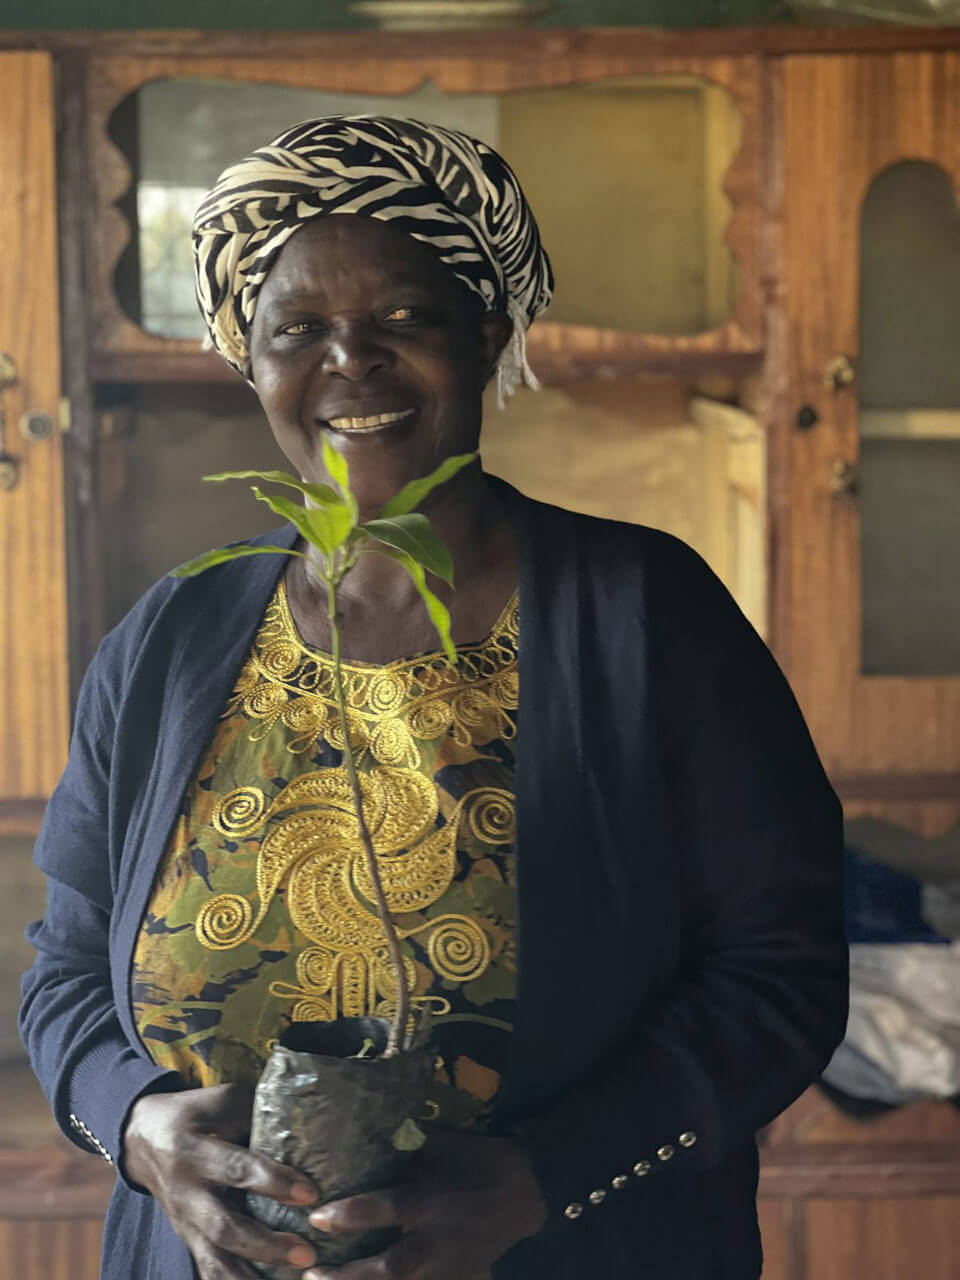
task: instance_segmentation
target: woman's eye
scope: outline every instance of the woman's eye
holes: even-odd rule
[[[397,319],[404,321],[410,321],[418,319],[422,316],[420,309],[414,306],[402,306],[393,309],[387,314],[386,319],[390,320]]]
[[[307,320],[289,323],[280,330],[280,333],[286,336],[303,336],[315,326],[316,322]]]

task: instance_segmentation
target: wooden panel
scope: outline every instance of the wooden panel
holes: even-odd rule
[[[900,160],[917,158],[938,163],[960,187],[960,57],[952,53],[787,59],[784,65],[782,242],[785,324],[774,359],[782,360],[785,380],[776,393],[776,411],[788,481],[778,489],[775,642],[829,772],[868,773],[955,773],[960,767],[960,678],[864,677],[860,674],[859,504],[831,492],[831,470],[836,459],[855,464],[859,455],[857,384],[839,391],[827,390],[822,377],[828,360],[840,353],[857,357],[861,205],[872,180],[881,169]],[[814,406],[820,421],[808,431],[794,426],[802,405]]]
[[[3,228],[5,266],[0,286],[0,349],[17,363],[18,383],[0,394],[6,421],[6,450],[20,461],[20,477],[15,489],[0,492],[0,742],[0,816],[4,800],[38,800],[49,796],[65,764],[69,725],[69,711],[62,448],[57,428],[47,440],[28,442],[17,428],[25,411],[43,411],[58,423],[60,361],[58,316],[53,87],[51,57],[42,53],[6,53],[0,56],[0,174],[0,224]]]
[[[953,1280],[960,1274],[960,1213],[957,1199],[945,1196],[912,1199],[812,1200],[806,1207],[806,1276],[811,1280]]]
[[[781,1200],[766,1200],[761,1197],[757,1205],[763,1250],[763,1265],[762,1280],[796,1280],[791,1265],[792,1236],[795,1216],[799,1209],[790,1202]]]
[[[47,1220],[0,1221],[0,1261],[5,1275],[15,1280],[97,1280],[99,1269],[101,1225],[98,1220],[55,1222]]]
[[[886,1145],[891,1148],[906,1145],[931,1143],[938,1147],[944,1144],[954,1144],[960,1161],[960,1111],[950,1103],[935,1101],[916,1102],[867,1119],[854,1118],[842,1113],[817,1087],[811,1087],[764,1131],[763,1151],[772,1157],[774,1147],[815,1145]]]
[[[416,41],[417,55],[390,56],[391,45],[367,35],[351,57],[309,59],[258,55],[206,57],[92,57],[89,72],[89,147],[94,169],[95,196],[93,260],[94,269],[95,349],[99,369],[118,367],[111,357],[196,356],[200,343],[148,335],[121,310],[113,292],[113,274],[132,231],[116,204],[131,188],[131,167],[109,136],[109,118],[120,102],[150,80],[172,77],[202,77],[340,91],[392,94],[410,92],[428,80],[444,92],[496,94],[601,81],[613,76],[696,76],[729,91],[739,119],[741,144],[722,184],[732,209],[725,236],[736,260],[739,284],[737,301],[728,322],[702,334],[676,337],[539,321],[532,331],[530,359],[546,368],[623,367],[677,368],[686,360],[751,357],[762,349],[762,314],[759,257],[762,174],[760,58],[708,57],[669,55],[601,43],[601,53],[590,39],[561,42],[547,32],[525,35],[522,55],[513,44],[477,42],[471,57],[462,46],[425,34]]]
[[[426,42],[437,55],[468,60],[503,51],[503,29],[400,32],[362,30],[215,30],[166,28],[162,29],[43,31],[0,31],[0,47],[28,47],[107,54],[229,56],[249,56],[252,47],[264,57],[285,57],[313,61],[348,61],[371,55],[420,59]],[[748,53],[769,54],[879,52],[894,50],[929,50],[960,47],[960,28],[856,23],[851,19],[847,25],[818,26],[790,24],[675,29],[634,26],[510,29],[509,44],[516,57],[548,59],[565,56],[573,51],[601,56],[629,54],[650,56],[685,55],[723,56]]]
[[[3,1125],[0,1134],[0,1220],[46,1220],[87,1219],[102,1220],[116,1181],[114,1170],[99,1157],[75,1147],[57,1128],[49,1105],[27,1061],[23,1057],[0,1062],[0,1095],[3,1099]],[[0,1266],[0,1276],[8,1273]]]

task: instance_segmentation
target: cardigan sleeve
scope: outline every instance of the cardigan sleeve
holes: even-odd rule
[[[640,1196],[650,1180],[710,1169],[753,1142],[754,1135],[818,1078],[844,1032],[847,1013],[847,951],[842,923],[842,811],[821,767],[798,706],[777,664],[718,579],[694,551],[678,540],[658,534],[657,554],[650,557],[643,594],[674,849],[681,862],[689,908],[679,970],[655,1001],[636,1009],[626,1043],[575,1090],[513,1128],[514,1135],[528,1151],[548,1204],[547,1231],[561,1229],[629,1186]]]
[[[123,1175],[120,1159],[123,1127],[131,1104],[145,1091],[182,1088],[181,1076],[158,1067],[132,1048],[119,1022],[115,1006],[109,958],[109,932],[113,895],[108,845],[109,787],[115,701],[110,688],[120,667],[118,659],[109,657],[105,640],[88,670],[80,688],[66,767],[48,803],[34,853],[35,862],[48,877],[45,917],[29,926],[26,936],[36,951],[34,963],[23,977],[19,1029],[31,1062],[61,1130],[81,1149],[97,1152]]]

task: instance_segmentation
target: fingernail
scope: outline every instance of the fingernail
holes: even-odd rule
[[[317,1199],[317,1193],[316,1189],[308,1184],[303,1183],[294,1185],[291,1193],[293,1198],[297,1200],[305,1203],[313,1201]]]
[[[305,1244],[292,1247],[289,1251],[287,1257],[289,1262],[295,1266],[304,1267],[311,1266],[316,1260],[316,1252],[309,1246]]]
[[[330,1226],[332,1216],[327,1209],[322,1208],[315,1211],[309,1215],[309,1220],[311,1224],[318,1229],[325,1230]]]

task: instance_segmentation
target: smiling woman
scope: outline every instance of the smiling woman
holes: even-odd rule
[[[392,226],[351,214],[312,222],[286,243],[263,287],[251,331],[249,371],[279,446],[305,480],[327,480],[320,443],[325,434],[348,460],[362,514],[371,515],[408,481],[431,473],[444,458],[476,451],[480,437],[482,392],[512,331],[503,311],[484,312],[461,282],[426,248]],[[510,531],[477,466],[448,484],[431,509],[454,547],[459,589],[452,597],[455,636],[462,641],[483,639],[515,585],[515,568],[504,544]],[[389,660],[430,647],[430,627],[407,576],[398,565],[368,557],[355,567],[343,607],[346,654],[367,660]],[[288,598],[301,635],[323,648],[329,643],[325,588],[311,568],[317,550],[299,539],[308,560],[292,559],[286,573]]]
[[[242,1189],[302,1206],[317,1194],[290,1169],[245,1150],[253,1084],[276,1038],[292,1023],[389,1012],[399,990],[349,834],[353,817],[342,788],[345,735],[360,761],[378,865],[403,951],[410,1003],[435,1013],[437,1120],[400,1184],[327,1204],[316,1225],[333,1232],[392,1226],[402,1232],[383,1254],[338,1268],[339,1280],[468,1280],[584,1280],[757,1280],[756,1133],[816,1078],[843,1033],[846,1005],[838,809],[782,673],[717,579],[688,547],[663,533],[548,508],[487,475],[478,460],[432,492],[422,506],[453,555],[458,591],[430,581],[451,611],[456,667],[437,651],[417,593],[395,561],[361,556],[338,590],[350,701],[345,722],[334,715],[326,592],[294,523],[247,542],[250,551],[193,579],[162,578],[104,641],[82,685],[68,766],[49,806],[35,856],[48,877],[48,913],[31,935],[38,956],[25,981],[21,1029],[64,1132],[113,1161],[120,1175],[104,1238],[103,1280],[247,1280],[255,1263],[320,1270],[302,1238],[262,1227],[240,1212]],[[257,392],[276,442],[304,481],[326,483],[345,458],[363,519],[406,484],[478,445],[484,386],[537,385],[525,358],[525,330],[549,302],[553,277],[532,214],[511,170],[488,146],[448,129],[380,117],[330,117],[299,124],[225,172],[198,210],[195,231],[198,296],[212,343]]]

